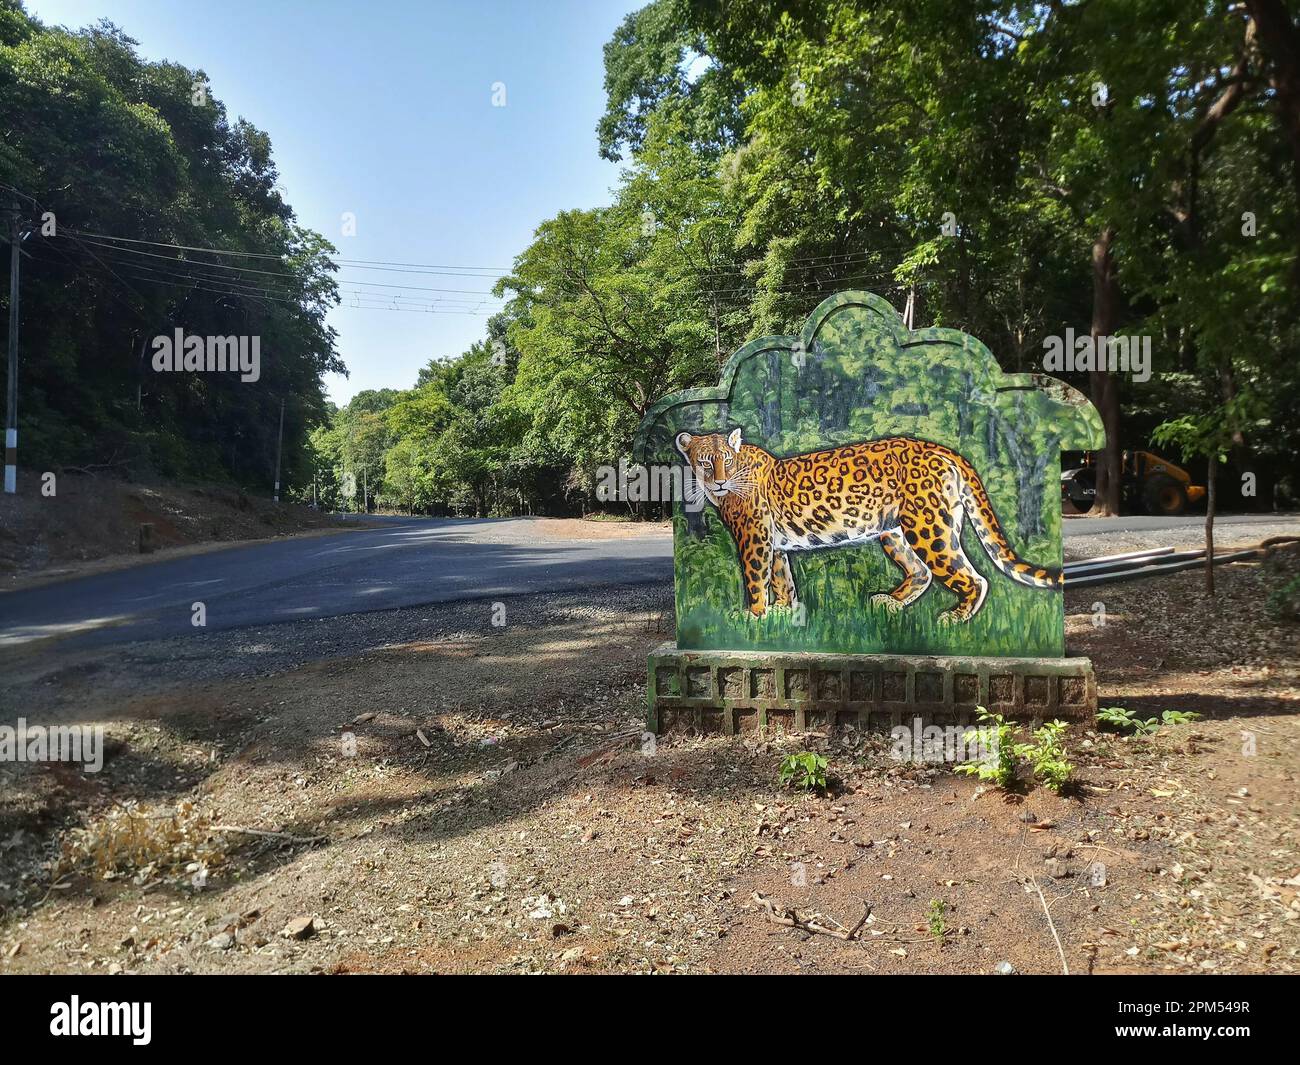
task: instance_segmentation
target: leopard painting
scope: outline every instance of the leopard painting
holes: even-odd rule
[[[1062,586],[1061,570],[1033,565],[1019,558],[1006,539],[981,480],[971,463],[949,447],[904,436],[889,437],[780,458],[743,440],[740,428],[726,435],[678,433],[675,444],[690,466],[697,484],[718,512],[737,545],[748,611],[761,618],[770,606],[795,608],[798,600],[789,553],[879,540],[885,553],[904,573],[902,582],[890,592],[872,595],[872,602],[895,611],[916,603],[935,578],[959,598],[956,604],[939,615],[945,622],[967,622],[982,609],[989,583],[966,556],[960,538],[967,515],[996,569],[1022,585],[1055,590]]]

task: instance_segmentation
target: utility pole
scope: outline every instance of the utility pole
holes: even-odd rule
[[[363,466],[363,511],[368,514],[368,466]]]
[[[149,339],[146,334],[141,340],[140,351],[137,368],[137,394],[136,399],[137,413],[142,412],[142,387],[144,376],[143,364],[146,352],[149,343]]]
[[[7,356],[7,406],[5,444],[4,493],[16,494],[17,444],[17,404],[19,337],[19,281],[20,259],[19,212],[18,201],[15,197],[12,201],[9,232],[11,248],[10,267],[10,289]]]
[[[275,477],[273,501],[278,502],[280,497],[281,462],[285,404],[285,397],[282,397],[280,408]]]

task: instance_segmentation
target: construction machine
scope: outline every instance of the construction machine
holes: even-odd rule
[[[1121,472],[1121,509],[1127,513],[1146,513],[1154,515],[1173,516],[1184,514],[1190,506],[1201,502],[1206,494],[1205,487],[1193,483],[1191,476],[1182,468],[1160,456],[1148,451],[1124,451],[1122,455]],[[1096,492],[1096,456],[1094,451],[1064,455],[1061,477],[1062,504],[1067,512],[1086,513],[1094,504]]]

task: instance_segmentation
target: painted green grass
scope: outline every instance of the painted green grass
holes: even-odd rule
[[[677,642],[682,649],[756,649],[850,653],[893,653],[1055,657],[1063,654],[1063,597],[1059,592],[1023,587],[997,571],[968,527],[963,541],[969,558],[991,583],[982,611],[967,624],[939,623],[938,614],[956,604],[956,597],[936,581],[917,602],[897,613],[869,602],[871,594],[893,590],[903,575],[876,543],[790,554],[804,611],[802,627],[789,609],[770,608],[764,618],[754,618],[744,606],[744,595],[734,541],[711,507],[705,509],[706,534],[691,536],[680,512],[675,519]],[[1060,554],[1042,537],[1026,545],[1026,555],[1034,561],[1059,566]]]

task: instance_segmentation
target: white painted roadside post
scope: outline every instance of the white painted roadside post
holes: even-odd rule
[[[281,398],[278,436],[277,441],[276,464],[273,501],[278,503],[280,498],[280,485],[282,448],[285,402],[285,397]]]

